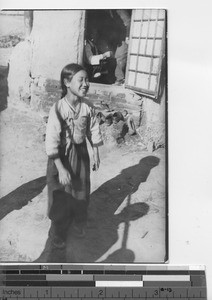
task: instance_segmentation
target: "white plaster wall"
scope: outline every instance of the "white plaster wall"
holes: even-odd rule
[[[72,62],[76,63],[80,62],[80,52],[82,40],[80,37],[82,36],[84,24],[84,10],[53,10],[51,11],[34,11],[33,30],[32,28],[31,38],[33,42],[32,48],[33,52],[31,72],[33,78],[42,77],[44,78],[59,79],[62,68],[67,64]]]
[[[21,42],[14,47],[11,54],[9,62],[10,66],[9,68],[8,81],[9,95],[8,102],[16,104],[19,99],[25,100],[30,98],[30,84],[31,86],[30,69],[31,64],[32,52],[31,44],[28,40]]]

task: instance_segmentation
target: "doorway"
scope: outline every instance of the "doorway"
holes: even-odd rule
[[[128,48],[126,41],[129,37],[132,10],[112,10],[109,9],[105,10],[86,10],[86,16],[84,56],[84,65],[88,73],[90,82],[93,82],[105,84],[115,84],[124,83],[127,62]],[[96,57],[93,60],[92,57]]]

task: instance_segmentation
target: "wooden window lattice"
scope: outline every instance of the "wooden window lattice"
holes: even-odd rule
[[[158,98],[160,79],[162,60],[165,53],[165,41],[166,19],[166,11],[161,9],[154,9],[150,10],[142,9],[140,10],[133,10],[131,25],[130,39],[128,55],[126,78],[126,86],[143,94]]]

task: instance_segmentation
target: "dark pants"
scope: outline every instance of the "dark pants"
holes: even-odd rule
[[[61,154],[61,160],[65,168],[69,171],[71,178],[71,185],[64,187],[59,181],[59,174],[53,159],[49,158],[47,166],[48,203],[48,215],[52,222],[52,227],[49,234],[54,234],[63,239],[65,239],[69,226],[73,221],[77,224],[86,224],[87,218],[87,211],[89,202],[90,188],[90,162],[85,140],[82,144],[72,144],[66,156]]]
[[[69,227],[73,221],[77,224],[86,224],[87,220],[88,201],[84,200],[77,200],[72,197],[71,194],[65,192],[65,191],[58,190],[53,192],[53,202],[51,207],[49,211],[49,217],[52,222],[51,227],[49,233],[50,237],[56,236],[64,240],[66,239],[67,233]]]

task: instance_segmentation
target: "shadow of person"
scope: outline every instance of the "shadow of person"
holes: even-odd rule
[[[128,232],[129,230],[129,222],[140,218],[148,213],[149,207],[146,203],[135,203],[125,207],[120,213],[114,216],[114,222],[118,228],[119,224],[123,222],[125,223],[124,234],[123,233],[122,245],[121,249],[116,251],[107,257],[107,259],[101,262],[109,263],[116,262],[116,263],[121,262],[133,262],[135,257],[133,251],[126,248]],[[64,249],[57,249],[53,247],[51,243],[50,238],[48,238],[45,246],[43,251],[39,257],[39,258],[32,262],[37,263],[59,263],[66,262],[66,255]],[[129,203],[129,196],[128,201]]]
[[[118,263],[127,262],[129,263],[134,262],[135,256],[133,251],[129,249],[127,249],[127,240],[129,231],[130,221],[133,221],[138,219],[142,217],[148,213],[149,209],[149,205],[145,203],[139,203],[129,204],[131,199],[130,195],[129,195],[127,200],[128,204],[119,214],[115,216],[117,220],[117,225],[121,224],[119,223],[124,223],[124,228],[123,235],[122,244],[121,248],[115,251],[106,258],[106,259],[100,262],[105,263]]]
[[[118,240],[118,227],[120,223],[124,222],[125,226],[121,248],[118,253],[122,255],[118,259],[115,252],[105,260],[108,262],[115,262],[119,261],[128,263],[134,261],[134,253],[130,250],[126,248],[129,230],[129,221],[136,220],[147,214],[149,207],[146,203],[139,203],[131,204],[131,195],[137,191],[140,184],[146,181],[152,168],[156,167],[159,163],[160,159],[154,156],[146,156],[148,157],[142,158],[138,164],[122,170],[120,174],[106,182],[93,192],[90,198],[90,203],[88,213],[88,222],[86,230],[86,236],[82,239],[75,237],[70,229],[67,240],[66,255],[67,262],[75,262],[86,263],[98,261]],[[127,204],[124,210],[120,214],[116,215],[115,213],[127,196]]]
[[[35,197],[41,193],[44,188],[46,184],[46,176],[43,176],[28,182],[22,185],[16,189],[0,199],[0,220],[2,220],[6,215],[14,210],[19,210]]]
[[[7,81],[9,70],[9,64],[6,68],[6,66],[0,66],[0,111],[2,111],[7,108],[8,87],[8,79]]]

